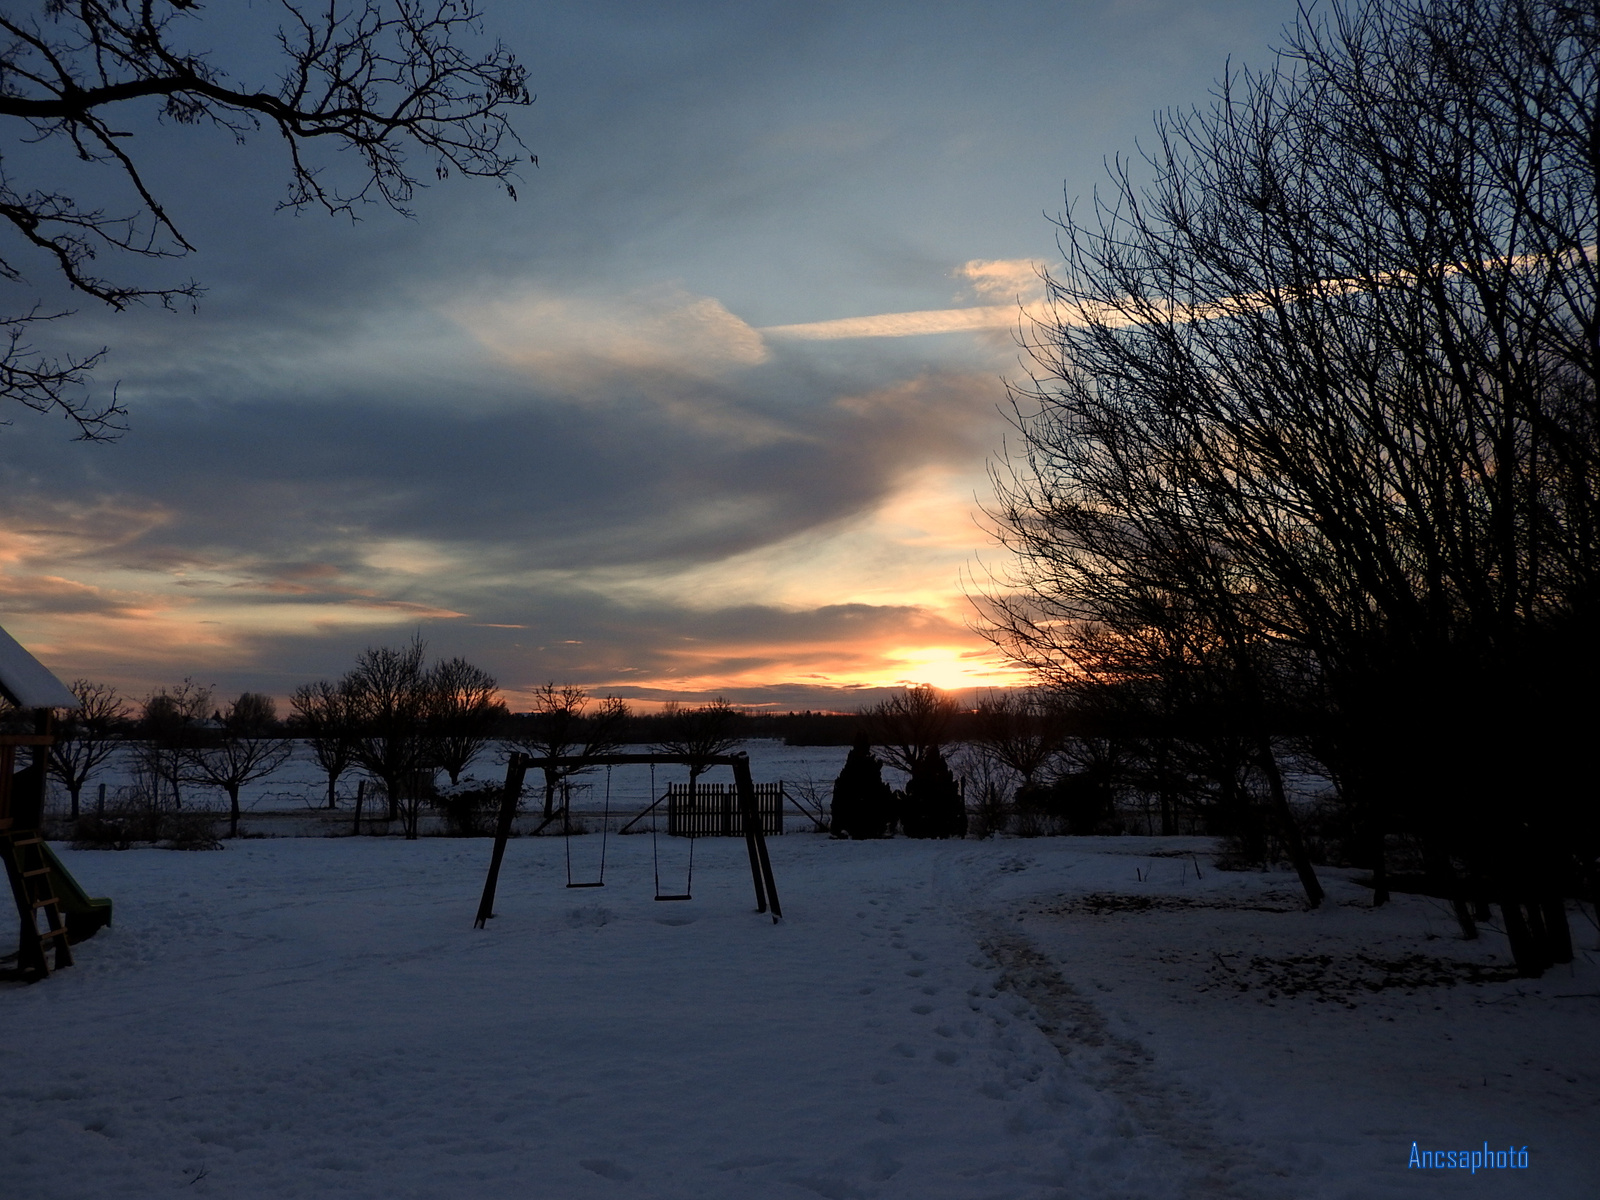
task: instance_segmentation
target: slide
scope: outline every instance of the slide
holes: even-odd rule
[[[108,898],[91,898],[66,869],[48,845],[44,843],[41,848],[50,871],[50,882],[67,925],[69,942],[76,943],[85,940],[112,921],[113,901]]]

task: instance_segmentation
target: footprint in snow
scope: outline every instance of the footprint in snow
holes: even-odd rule
[[[602,1177],[616,1181],[623,1182],[632,1180],[634,1176],[632,1172],[607,1159],[585,1159],[578,1162],[580,1166]]]

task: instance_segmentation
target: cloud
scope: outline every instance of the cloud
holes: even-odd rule
[[[569,391],[586,389],[610,375],[663,374],[691,380],[715,379],[729,371],[765,363],[770,355],[761,334],[710,297],[695,296],[675,287],[665,287],[610,297],[557,294],[530,288],[509,299],[458,301],[446,310],[451,318],[503,361],[518,366],[547,387]]]
[[[1013,328],[1019,324],[1020,316],[1016,304],[978,306],[965,308],[892,313],[779,326],[764,327],[760,332],[769,337],[802,340],[828,340],[862,338],[892,338]]]
[[[970,260],[955,270],[956,277],[967,280],[974,292],[981,298],[993,300],[1012,299],[1014,308],[1016,302],[1036,303],[1045,297],[1045,285],[1040,273],[1043,263],[1030,259],[1008,260]]]
[[[869,338],[890,338],[1017,329],[1029,320],[1046,316],[1051,312],[1045,303],[1045,285],[1039,274],[1040,264],[1032,259],[1000,260],[974,260],[964,263],[952,273],[966,282],[978,299],[1003,302],[944,309],[888,313],[767,327],[759,331],[768,337],[803,341]]]

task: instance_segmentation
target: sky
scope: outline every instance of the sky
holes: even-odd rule
[[[537,101],[513,120],[537,167],[524,170],[516,202],[484,182],[449,179],[418,194],[410,220],[374,206],[351,221],[277,209],[288,175],[274,138],[163,124],[129,105],[127,147],[197,252],[178,264],[98,263],[114,278],[197,278],[206,289],[197,310],[105,312],[85,303],[46,336],[65,348],[109,349],[96,381],[130,409],[130,430],[112,445],[74,442],[62,421],[13,410],[0,431],[0,623],[62,677],[103,679],[136,699],[188,676],[226,696],[340,676],[364,647],[425,637],[434,656],[465,657],[493,673],[514,710],[543,682],[574,683],[642,705],[723,697],[751,708],[851,710],[907,683],[971,690],[1023,681],[979,634],[965,581],[1003,564],[982,518],[990,466],[1004,457],[1006,384],[1028,378],[1017,331],[1059,257],[1052,218],[1089,205],[1111,159],[1150,141],[1155,113],[1207,104],[1225,63],[1262,65],[1296,10],[1287,2],[719,3],[587,3],[486,3],[484,24],[527,64]],[[244,13],[215,4],[187,32],[240,81],[270,82],[276,6],[259,0]],[[43,262],[22,260],[28,277],[4,287],[6,312],[63,299]],[[31,165],[14,129],[2,129],[6,165]],[[36,166],[73,182],[75,163]]]

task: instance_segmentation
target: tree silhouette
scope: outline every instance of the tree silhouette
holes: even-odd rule
[[[593,712],[589,712],[590,698],[582,687],[548,682],[536,690],[524,732],[513,743],[533,758],[575,758],[581,761],[560,767],[547,765],[543,768],[544,782],[543,817],[553,816],[555,794],[562,781],[589,769],[583,760],[615,752],[620,745],[629,713],[626,703],[618,697],[604,697]]]
[[[54,728],[55,741],[49,749],[48,770],[67,788],[70,798],[70,816],[75,822],[80,814],[80,798],[83,787],[122,743],[122,726],[130,715],[127,703],[113,686],[78,678],[69,687],[82,706],[76,710],[67,710]]]
[[[270,776],[287,762],[292,752],[292,741],[283,735],[277,722],[275,701],[263,694],[245,692],[233,701],[221,715],[221,727],[187,752],[195,780],[221,789],[228,796],[230,805],[230,837],[237,837],[241,815],[240,790],[245,785]]]
[[[439,179],[452,172],[497,180],[514,199],[517,139],[507,122],[508,109],[531,102],[525,68],[498,42],[473,49],[480,18],[472,4],[451,0],[366,0],[317,6],[288,2],[276,39],[277,81],[239,77],[212,54],[191,48],[206,24],[222,21],[192,0],[78,0],[42,5],[39,15],[0,11],[0,118],[10,119],[10,139],[28,145],[26,154],[7,152],[0,178],[0,225],[12,235],[0,253],[0,277],[19,284],[33,262],[62,277],[72,289],[118,310],[140,302],[193,305],[200,285],[114,281],[96,273],[103,258],[176,259],[195,249],[170,217],[124,123],[131,105],[152,107],[172,125],[216,125],[241,141],[265,127],[278,135],[289,156],[289,189],[281,205],[354,215],[357,204],[377,201],[404,213],[420,179],[408,153],[419,150]],[[115,437],[125,412],[115,399],[95,403],[81,391],[105,351],[61,358],[36,351],[28,341],[34,324],[63,315],[33,304],[0,319],[0,398],[65,417],[84,439]],[[121,212],[62,190],[62,179],[80,177],[84,167],[127,197]],[[348,187],[340,187],[323,149],[344,151],[341,161],[360,163]]]
[[[831,810],[831,833],[836,837],[848,837],[858,840],[886,837],[896,816],[893,790],[882,777],[882,765],[873,755],[866,735],[863,731],[857,737],[833,786]]]
[[[1274,712],[1295,705],[1376,857],[1387,831],[1418,837],[1463,914],[1469,885],[1498,897],[1519,969],[1531,975],[1570,954],[1561,890],[1600,840],[1580,749],[1599,720],[1593,691],[1563,685],[1600,667],[1600,417],[1597,413],[1600,191],[1594,187],[1593,97],[1600,88],[1600,29],[1589,10],[1545,0],[1401,2],[1310,11],[1290,33],[1277,69],[1227,75],[1210,110],[1164,117],[1144,168],[1120,161],[1091,219],[1063,218],[1064,271],[1049,282],[1053,312],[1031,339],[1036,381],[1014,395],[1021,452],[997,473],[996,526],[1016,565],[984,601],[995,641],[1047,677],[1140,681],[1153,717],[1177,719],[1193,696],[1226,697],[1227,735],[1239,740],[1313,902],[1320,893],[1287,802],[1273,744]]]
[[[355,719],[349,694],[339,686],[326,680],[297,686],[291,698],[292,714],[290,718],[290,728],[305,740],[327,780],[327,808],[336,808],[337,780],[355,761]]]

